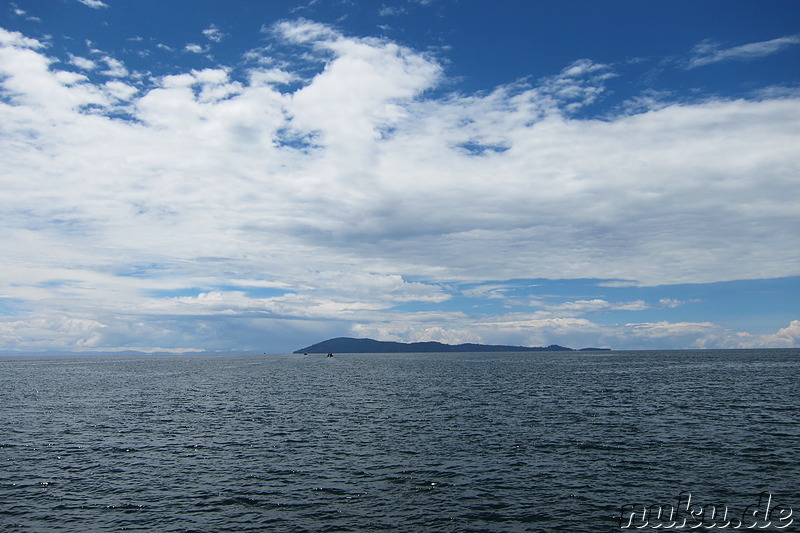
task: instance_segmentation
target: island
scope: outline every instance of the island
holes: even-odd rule
[[[366,338],[357,338],[339,337],[317,343],[293,352],[295,354],[328,353],[411,353],[434,352],[540,352],[545,351],[568,352],[577,350],[557,345],[550,345],[546,347],[534,347],[478,344],[469,343],[453,345],[436,342],[425,342],[405,343],[389,341],[382,341]],[[609,348],[584,348],[578,351],[609,351]]]

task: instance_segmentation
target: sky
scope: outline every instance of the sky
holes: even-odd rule
[[[569,0],[334,0],[249,2],[197,0],[16,0],[0,4],[0,353],[286,353],[338,335],[394,341],[649,349],[800,347],[800,4],[795,0]]]

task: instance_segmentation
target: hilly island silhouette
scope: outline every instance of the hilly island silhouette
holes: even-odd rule
[[[339,337],[330,339],[296,350],[294,354],[315,353],[410,353],[433,352],[530,352],[553,351],[563,352],[576,351],[608,351],[608,348],[585,348],[578,350],[554,344],[544,347],[535,347],[479,344],[471,343],[452,345],[433,341],[408,343],[389,341],[382,341],[366,338]]]

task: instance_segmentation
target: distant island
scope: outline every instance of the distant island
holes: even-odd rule
[[[477,344],[470,343],[451,345],[438,342],[427,342],[405,343],[389,341],[379,341],[367,338],[354,338],[341,337],[331,339],[294,351],[295,354],[314,353],[411,353],[434,352],[530,352],[553,351],[565,352],[570,351],[608,351],[608,348],[585,348],[578,350],[557,345],[550,345],[546,347],[533,347]]]

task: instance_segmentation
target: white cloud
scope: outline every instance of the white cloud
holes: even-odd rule
[[[138,92],[137,88],[128,84],[118,81],[108,81],[104,86],[108,93],[113,97],[120,100],[129,100],[132,96]]]
[[[314,43],[318,42],[325,43],[343,38],[342,34],[329,26],[321,23],[301,19],[298,21],[285,21],[278,24],[273,27],[264,27],[261,31],[268,32],[276,31],[289,40],[298,43]]]
[[[527,346],[567,345],[572,348],[590,347],[620,349],[662,349],[666,347],[705,349],[800,348],[800,321],[794,321],[774,334],[756,335],[740,332],[709,322],[666,322],[615,324],[599,324],[585,318],[567,317],[544,317],[537,314],[512,314],[490,318],[478,319],[466,317],[458,313],[444,314],[421,314],[416,317],[408,315],[399,320],[373,320],[368,323],[355,323],[351,331],[352,335],[407,342],[434,340],[455,344],[470,342]]]
[[[150,346],[183,348],[238,340],[211,318],[247,320],[253,339],[265,328],[327,332],[335,326],[405,340],[448,339],[523,344],[561,343],[567,337],[590,344],[653,346],[648,339],[689,345],[700,337],[717,344],[744,340],[713,324],[643,324],[612,328],[574,316],[586,313],[645,309],[644,301],[577,300],[524,316],[496,316],[480,320],[457,313],[416,314],[398,309],[407,302],[442,303],[450,297],[443,284],[455,280],[475,280],[484,296],[501,294],[486,281],[520,278],[588,278],[629,280],[604,284],[655,285],[796,275],[800,265],[797,190],[800,101],[796,95],[756,100],[714,100],[665,105],[600,121],[576,118],[575,112],[597,99],[611,73],[610,67],[581,60],[537,84],[514,83],[483,94],[427,95],[443,78],[443,68],[433,58],[385,40],[352,38],[320,23],[282,22],[273,32],[323,66],[311,76],[287,62],[278,68],[255,67],[236,81],[228,68],[193,70],[156,79],[149,88],[134,80],[124,64],[99,51],[97,60],[114,79],[95,83],[82,75],[60,70],[43,43],[0,29],[0,177],[0,216],[6,264],[27,266],[0,272],[0,292],[28,303],[31,315],[24,320],[6,320],[1,348],[38,346],[33,340],[54,323],[72,346],[134,346],[132,338],[149,339]],[[243,286],[285,287],[285,294],[263,298],[249,296]],[[209,333],[186,333],[192,314],[204,317]],[[53,321],[56,315],[84,320],[85,330]],[[303,79],[302,87],[279,90],[279,85]],[[794,339],[791,329],[766,343]],[[57,344],[57,333],[39,338]]]
[[[706,41],[696,46],[693,51],[693,56],[689,62],[689,68],[693,68],[723,61],[744,61],[757,59],[780,52],[790,47],[800,44],[800,35],[792,35],[765,41],[747,44],[729,48],[721,48],[719,44],[712,41]]]
[[[213,42],[218,43],[224,39],[224,35],[219,28],[212,24],[210,26],[202,31],[203,35],[208,39]]]
[[[397,16],[406,13],[405,8],[388,6],[383,5],[378,12],[379,16]]]
[[[105,3],[100,0],[77,0],[82,4],[88,7],[95,9],[108,8],[109,6]]]
[[[116,59],[109,56],[102,57],[102,61],[106,63],[107,67],[108,68],[104,71],[101,73],[107,76],[120,78],[129,76],[129,72],[122,62]]]
[[[259,70],[252,70],[250,73],[250,84],[254,86],[274,84],[286,84],[297,80],[299,78],[290,72],[277,68],[271,68],[273,69]]]
[[[617,311],[638,311],[650,308],[648,304],[641,300],[637,300],[629,302],[611,302],[601,299],[593,299],[591,300],[579,300],[557,304],[545,304],[540,302],[535,306],[540,308],[549,314],[559,316],[567,315],[572,316],[594,313]]]
[[[661,298],[659,301],[659,306],[663,308],[675,308],[679,307],[688,303],[693,303],[699,300],[693,300],[685,301],[677,299],[671,298]]]
[[[614,288],[637,287],[638,283],[634,281],[616,280],[600,282],[596,286]]]
[[[480,335],[468,329],[450,329],[432,325],[428,326],[416,324],[407,324],[402,330],[395,325],[373,323],[367,324],[355,323],[350,331],[353,336],[359,338],[375,338],[388,341],[405,342],[439,342],[447,344],[482,343]]]
[[[208,48],[197,44],[192,43],[188,43],[183,49],[187,52],[193,53],[200,54],[204,53],[208,51]]]
[[[796,347],[800,346],[800,320],[793,320],[787,327],[779,330],[774,334],[764,335],[759,342],[750,344],[748,347],[757,346],[784,347]]]
[[[90,59],[69,54],[69,60],[70,64],[82,69],[87,70],[94,70],[96,67],[96,63]]]
[[[0,45],[7,47],[26,48],[34,50],[43,48],[45,45],[38,40],[26,37],[19,32],[5,30],[4,28],[0,28]]]
[[[503,285],[482,285],[468,289],[461,290],[462,295],[469,298],[477,298],[502,299],[507,297],[506,293],[509,289]]]
[[[41,22],[41,18],[29,15],[27,11],[19,8],[16,4],[12,2],[10,6],[16,16],[24,17],[27,20],[37,22]]]
[[[702,337],[695,342],[696,346],[702,348],[781,348],[795,348],[800,347],[800,320],[793,320],[786,328],[782,328],[773,334],[756,335],[745,332],[738,332],[734,334],[728,331],[712,332]]]

